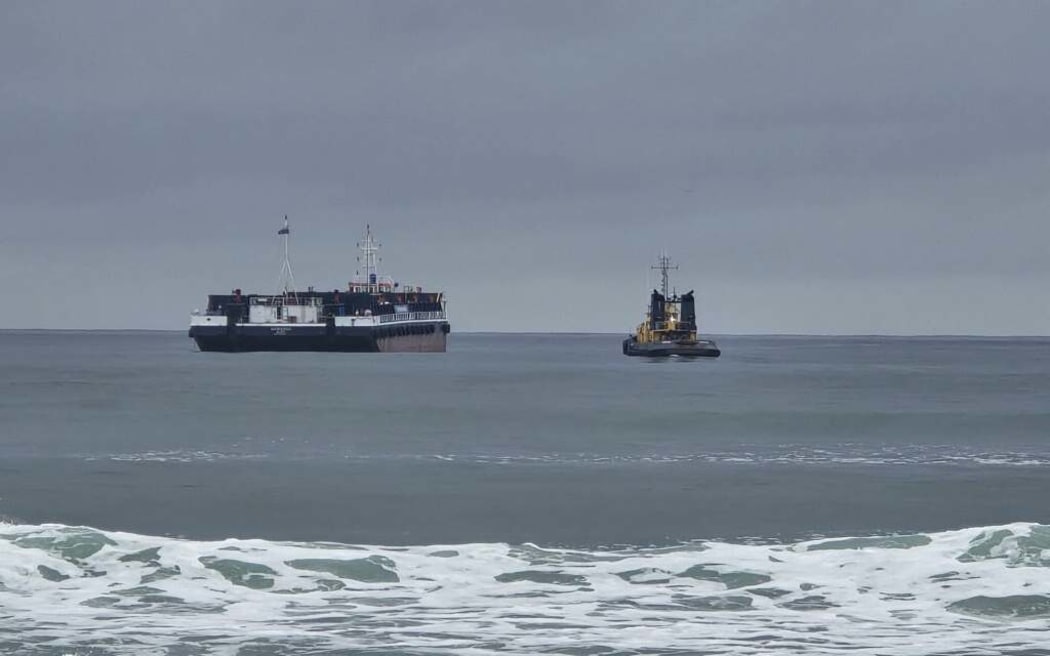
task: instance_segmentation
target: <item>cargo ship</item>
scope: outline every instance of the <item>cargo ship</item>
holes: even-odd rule
[[[634,356],[661,357],[675,356],[688,357],[720,357],[721,351],[713,340],[699,338],[696,318],[694,290],[681,295],[669,289],[669,270],[677,268],[666,254],[662,254],[653,268],[661,271],[662,283],[661,290],[653,290],[650,296],[649,308],[645,319],[637,328],[635,332],[622,341],[623,355]]]
[[[370,225],[366,227],[364,240],[357,243],[362,255],[357,259],[362,266],[345,288],[322,291],[296,289],[288,255],[289,225],[285,216],[284,226],[277,233],[284,241],[284,258],[277,292],[272,294],[243,293],[238,287],[227,294],[209,294],[206,309],[193,311],[190,320],[189,334],[201,351],[236,352],[275,351],[379,352],[445,352],[450,326],[446,312],[446,300],[443,292],[426,292],[422,287],[402,284],[377,271],[379,245],[373,237]]]

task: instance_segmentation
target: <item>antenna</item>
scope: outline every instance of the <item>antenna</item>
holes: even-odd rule
[[[668,270],[678,270],[678,264],[672,265],[672,260],[664,250],[658,258],[658,264],[649,268],[661,271],[662,289],[662,294],[666,299],[668,297],[669,285]]]

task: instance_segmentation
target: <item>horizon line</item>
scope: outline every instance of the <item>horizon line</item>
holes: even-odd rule
[[[892,332],[878,333],[861,333],[845,332],[841,333],[765,332],[706,332],[701,334],[717,337],[834,337],[867,338],[1000,338],[1031,339],[1050,338],[1049,334],[1017,333],[896,333]],[[31,332],[76,333],[183,333],[186,329],[144,328],[52,328],[0,327],[0,333]],[[451,334],[480,335],[599,335],[616,336],[628,334],[624,331],[609,332],[599,331],[547,331],[527,330],[523,331],[495,330],[458,330]]]

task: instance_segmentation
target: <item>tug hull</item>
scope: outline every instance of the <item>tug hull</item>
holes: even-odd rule
[[[713,340],[699,340],[695,342],[651,342],[645,343],[639,342],[633,337],[629,337],[623,341],[623,353],[628,356],[659,357],[679,356],[684,357],[705,357],[714,358],[721,356],[721,352]]]

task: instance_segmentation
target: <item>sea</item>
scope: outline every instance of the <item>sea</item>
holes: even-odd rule
[[[2,331],[0,335],[0,654],[39,656],[532,655],[598,656],[683,655],[1050,655],[1050,338],[717,336],[723,357],[699,360],[627,358],[620,353],[621,335],[452,333],[446,354],[200,353],[184,332]]]

